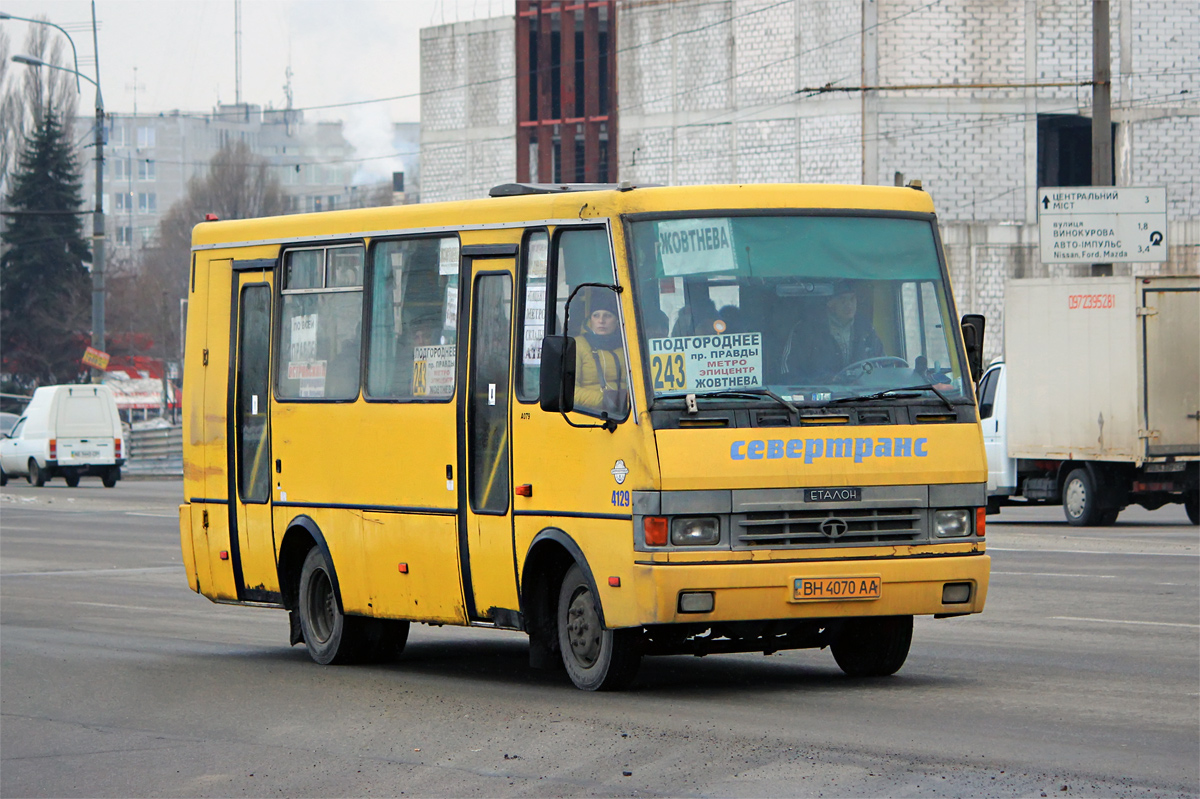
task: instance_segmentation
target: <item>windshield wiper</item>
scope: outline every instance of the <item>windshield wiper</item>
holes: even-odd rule
[[[837,404],[860,401],[867,401],[888,398],[902,398],[919,396],[919,394],[899,394],[893,392],[911,392],[927,390],[933,392],[946,406],[949,410],[954,411],[955,407],[946,395],[932,384],[923,384],[914,386],[890,388],[872,394],[849,396],[830,400],[826,405]]]
[[[769,397],[786,408],[798,417],[800,413],[799,409],[792,403],[770,389],[762,388],[748,388],[746,389],[732,389],[700,393],[692,392],[677,392],[657,394],[654,399],[672,399],[693,397],[697,398],[748,398]]]

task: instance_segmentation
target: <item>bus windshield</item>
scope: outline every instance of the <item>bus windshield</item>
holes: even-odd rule
[[[930,220],[879,216],[821,215],[741,215],[639,220],[631,222],[631,260],[639,301],[641,343],[655,400],[692,394],[754,398],[772,393],[794,404],[818,404],[874,395],[902,398],[906,392],[953,402],[971,397]]]

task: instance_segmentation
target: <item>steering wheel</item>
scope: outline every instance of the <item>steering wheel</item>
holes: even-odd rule
[[[879,356],[865,359],[849,364],[833,375],[830,382],[837,383],[848,383],[856,381],[878,369],[906,369],[910,366],[904,359],[894,356]]]

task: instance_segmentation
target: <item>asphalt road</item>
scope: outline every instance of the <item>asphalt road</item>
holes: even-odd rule
[[[125,481],[109,491],[88,478],[75,490],[57,481],[40,490],[13,482],[0,496],[0,795],[21,796],[671,795],[676,796],[1197,796],[1200,792],[1200,533],[1178,506],[1125,512],[1114,528],[1067,528],[1058,508],[1009,510],[988,522],[993,574],[987,610],[980,616],[946,620],[918,619],[908,663],[894,678],[855,681],[843,677],[827,651],[647,659],[632,691],[592,695],[574,689],[563,675],[530,671],[524,635],[497,631],[415,626],[403,659],[385,667],[318,667],[300,647],[288,648],[283,612],[215,605],[189,591],[182,573],[175,508],[182,490],[176,481]]]

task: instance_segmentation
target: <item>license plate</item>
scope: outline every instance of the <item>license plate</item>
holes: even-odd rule
[[[72,457],[76,459],[85,458],[99,457],[101,453],[97,450],[76,450],[72,452]]]
[[[793,584],[793,602],[815,601],[866,600],[880,599],[881,595],[882,581],[879,575],[809,578],[795,578]]]

